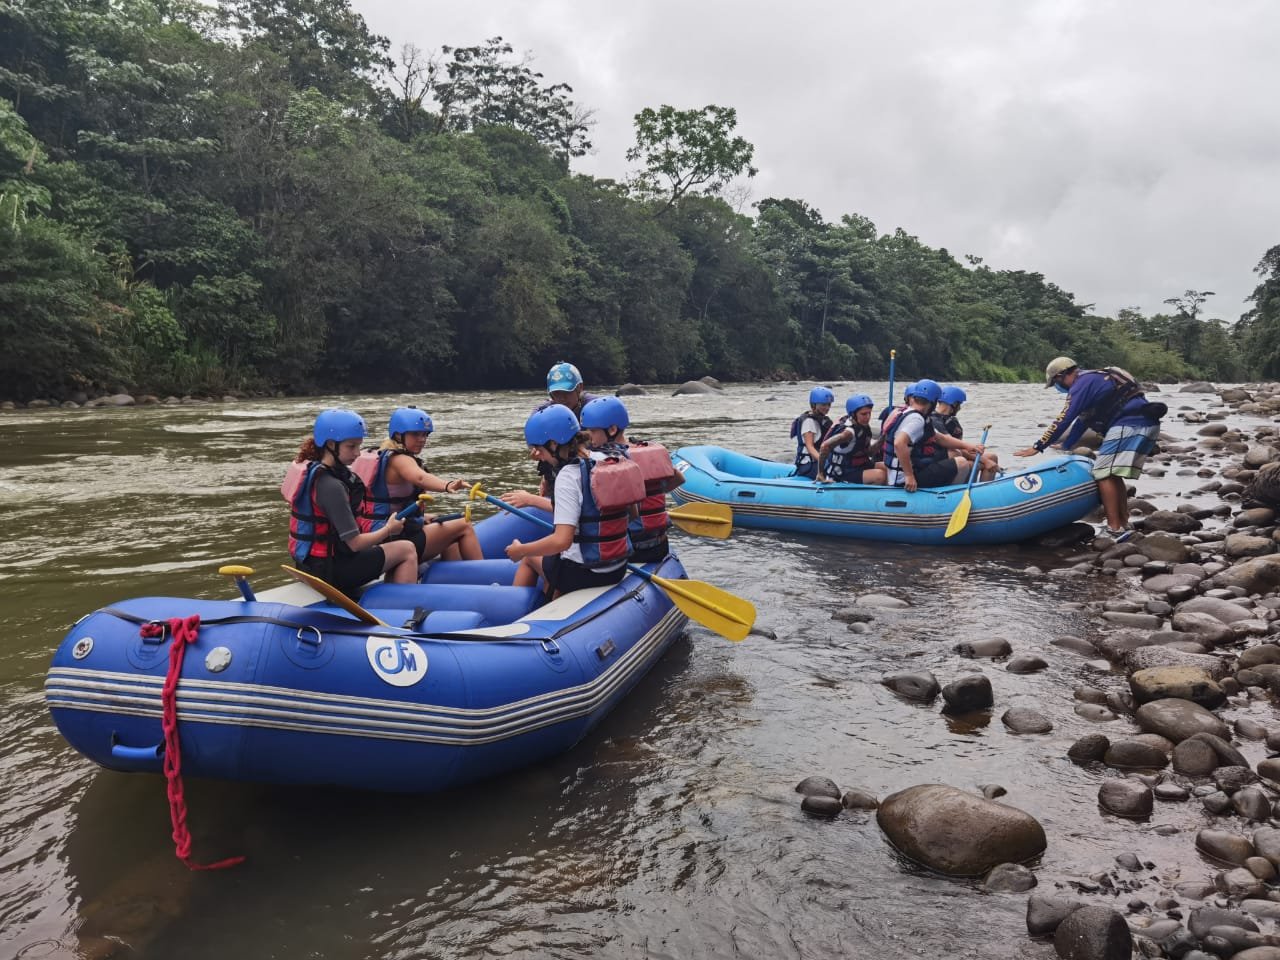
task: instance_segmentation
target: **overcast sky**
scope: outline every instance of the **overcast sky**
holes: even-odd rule
[[[758,174],[750,183],[750,203],[772,196],[805,199],[831,222],[852,211],[871,218],[882,233],[901,227],[931,246],[981,256],[991,267],[1036,271],[1105,314],[1132,305],[1151,313],[1188,288],[1217,291],[1205,309],[1234,322],[1258,280],[1252,270],[1269,247],[1280,243],[1280,4],[1265,0],[1190,3],[1179,0],[1009,0],[984,2],[689,0],[351,0],[376,33],[432,51],[503,36],[551,81],[571,84],[577,103],[595,110],[594,153],[573,162],[577,171],[621,179],[636,112],[647,105],[698,108],[710,103],[737,108],[740,134],[754,144]]]

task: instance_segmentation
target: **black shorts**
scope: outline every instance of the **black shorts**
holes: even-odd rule
[[[845,468],[841,477],[837,482],[846,483],[862,483],[865,472],[874,468],[877,464],[868,464],[862,467],[849,467]]]
[[[946,486],[957,482],[958,468],[958,462],[954,459],[949,458],[931,463],[924,467],[915,469],[915,475],[918,487],[923,488],[930,488]]]
[[[414,544],[417,557],[421,560],[426,548],[426,541],[424,525],[417,523],[406,523],[401,532],[383,542],[389,542],[397,540],[408,540]]]
[[[553,596],[587,588],[612,585],[621,581],[628,572],[625,563],[616,569],[606,572],[597,572],[583,565],[557,554],[543,558],[543,575],[548,585],[548,595]]]
[[[381,546],[375,546],[355,553],[341,553],[334,557],[319,559],[308,559],[298,564],[299,568],[331,584],[353,599],[358,599],[360,587],[382,575],[385,564],[384,552]]]
[[[670,549],[669,541],[664,536],[659,543],[647,548],[634,550],[630,559],[632,563],[638,564],[659,563],[669,555]]]

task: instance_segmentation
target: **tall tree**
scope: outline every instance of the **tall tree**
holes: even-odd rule
[[[647,107],[635,116],[636,143],[626,152],[627,161],[642,163],[642,169],[632,177],[631,185],[636,195],[659,202],[658,216],[663,215],[691,190],[716,195],[737,176],[754,177],[757,171],[751,164],[755,149],[746,139],[732,134],[737,124],[736,109],[711,105],[698,110],[679,110],[669,105],[662,105],[656,110]]]

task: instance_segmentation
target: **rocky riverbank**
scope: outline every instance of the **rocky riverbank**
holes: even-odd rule
[[[1000,800],[1005,788],[986,783],[976,792],[950,785],[920,784],[879,799],[860,789],[843,790],[827,777],[806,777],[798,786],[804,811],[815,816],[866,816],[871,812],[887,840],[910,859],[950,876],[983,878],[977,890],[1006,896],[1028,891],[1027,934],[1052,940],[1057,956],[1079,960],[1118,960],[1132,956],[1202,959],[1280,960],[1280,676],[1280,428],[1265,419],[1280,415],[1280,385],[1221,390],[1221,405],[1172,409],[1147,473],[1156,478],[1171,472],[1197,482],[1168,501],[1130,499],[1137,535],[1119,544],[1078,523],[1051,540],[1075,551],[1042,576],[1049,582],[1085,577],[1115,578],[1113,595],[1085,607],[1091,627],[1080,636],[1058,637],[1033,651],[997,636],[955,645],[954,653],[973,668],[944,686],[928,671],[897,673],[882,680],[899,697],[917,703],[943,702],[942,711],[956,718],[995,712],[1010,731],[1043,738],[1046,758],[1064,754],[1095,776],[1096,817],[1144,823],[1159,837],[1186,836],[1185,857],[1158,864],[1141,850],[1116,849],[1109,866],[1088,876],[1052,876],[1038,858],[1054,842],[1030,815]],[[1046,657],[1083,657],[1096,678],[1034,708],[999,706],[986,671],[1033,672],[1047,667]],[[875,593],[836,617],[863,633],[881,608],[905,602]],[[1070,741],[1054,735],[1069,713],[1097,725],[1096,731]]]
[[[230,395],[201,397],[186,395],[181,397],[170,395],[162,398],[155,395],[146,394],[134,395],[122,392],[91,397],[81,392],[62,400],[50,399],[35,399],[25,402],[8,400],[0,401],[0,410],[61,408],[68,409],[107,407],[122,407],[156,405],[197,404],[220,402],[225,403],[237,402],[241,397]]]

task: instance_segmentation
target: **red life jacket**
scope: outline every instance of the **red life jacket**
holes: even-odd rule
[[[297,564],[309,559],[326,559],[334,556],[341,550],[346,549],[337,536],[335,528],[320,508],[316,494],[316,481],[322,469],[337,478],[347,489],[349,501],[354,513],[363,501],[365,491],[363,482],[354,473],[344,468],[339,472],[325,466],[319,461],[312,461],[307,464],[304,478],[298,487],[291,505],[289,552]]]
[[[641,468],[645,484],[645,495],[639,506],[639,516],[630,522],[629,533],[636,553],[654,549],[666,543],[669,523],[666,505],[666,482],[676,474],[668,450],[660,443],[645,441],[632,441],[627,450],[632,460]]]
[[[601,465],[588,458],[578,460],[582,500],[577,532],[574,539],[581,549],[584,566],[591,568],[607,567],[626,560],[632,554],[632,544],[628,534],[629,513],[625,508],[606,510],[597,505],[592,489],[591,474]]]
[[[365,496],[356,514],[357,523],[362,533],[380,529],[388,518],[416,500],[416,491],[410,486],[411,491],[408,495],[397,497],[391,495],[386,477],[387,469],[394,455],[408,456],[421,468],[421,461],[406,451],[393,449],[364,450],[353,465],[352,469],[365,485]],[[413,518],[420,524],[420,518]]]

